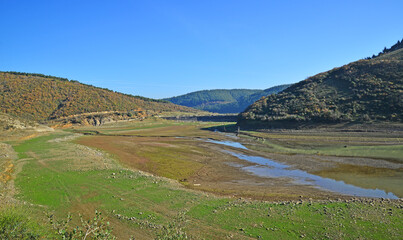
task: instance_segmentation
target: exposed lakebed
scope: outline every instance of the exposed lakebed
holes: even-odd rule
[[[223,151],[239,159],[247,161],[256,165],[249,166],[235,165],[243,170],[251,173],[257,176],[272,178],[290,178],[294,184],[310,185],[330,191],[342,194],[363,197],[372,197],[383,198],[398,199],[398,196],[391,192],[387,192],[381,189],[372,189],[364,188],[350,184],[348,184],[343,181],[327,178],[312,174],[302,170],[294,169],[290,166],[286,164],[277,162],[270,159],[258,156],[254,156],[245,154],[240,154],[232,151],[224,150]],[[223,145],[243,150],[247,150],[249,149],[240,143],[231,141],[220,141],[209,139],[206,142]]]

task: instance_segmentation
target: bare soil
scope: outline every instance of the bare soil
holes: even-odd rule
[[[252,164],[227,154],[221,150],[228,149],[242,153],[242,150],[235,150],[229,147],[221,146],[192,138],[179,138],[141,137],[105,136],[86,136],[77,140],[77,143],[104,150],[114,155],[126,166],[130,168],[137,169],[155,174],[164,176],[163,172],[159,171],[155,164],[161,160],[154,157],[141,157],[138,150],[147,151],[152,151],[163,146],[171,148],[169,152],[175,152],[179,149],[183,150],[185,145],[188,150],[184,155],[187,155],[186,160],[191,166],[195,165],[200,166],[193,172],[185,176],[178,174],[182,178],[178,179],[184,186],[190,188],[215,193],[215,194],[264,200],[277,200],[307,198],[339,198],[340,195],[325,191],[320,190],[311,186],[303,185],[293,185],[289,179],[281,178],[265,178],[256,176],[242,170],[237,165],[248,166]],[[278,158],[296,161],[303,159],[301,156],[289,156],[277,155]],[[162,154],[161,158],[165,158]]]

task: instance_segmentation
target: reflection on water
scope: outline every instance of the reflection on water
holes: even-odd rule
[[[246,167],[241,168],[261,177],[284,177],[293,179],[296,183],[300,184],[304,184],[315,185],[328,190],[344,194],[356,196],[367,197],[372,197],[398,199],[398,197],[392,193],[386,193],[385,191],[378,189],[367,189],[344,183],[343,181],[337,181],[333,179],[325,178],[315,175],[306,172],[301,170],[295,169],[289,169],[289,166],[287,165],[275,162],[266,158],[255,156],[250,156],[242,154],[235,153],[230,151],[225,151],[228,153],[240,159],[255,163],[259,164],[258,165]]]
[[[249,149],[247,148],[241,144],[237,142],[229,141],[218,141],[210,139],[204,141],[208,142],[218,144],[224,145],[232,147],[242,149],[246,149],[244,150]]]
[[[388,198],[393,199],[399,199],[396,195],[390,192],[389,193],[379,189],[368,189],[355,186],[344,182],[322,177],[297,169],[290,169],[290,166],[262,157],[235,153],[230,151],[224,151],[240,159],[257,164],[255,166],[241,167],[244,170],[259,176],[264,177],[281,178],[279,177],[291,178],[296,184],[306,184],[316,186],[324,189],[343,194],[355,196],[366,197]],[[205,140],[209,142],[241,149],[248,149],[239,142],[225,141]]]

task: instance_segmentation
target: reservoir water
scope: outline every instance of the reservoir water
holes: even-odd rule
[[[204,141],[208,142],[218,144],[224,145],[236,148],[248,150],[246,149],[249,149],[240,143],[231,141],[220,141],[209,139]]]
[[[299,169],[293,169],[288,165],[274,161],[270,159],[262,157],[236,153],[234,152],[225,150],[225,152],[239,159],[247,161],[256,164],[256,165],[244,167],[245,166],[240,167],[245,171],[247,171],[261,177],[280,178],[287,178],[292,179],[293,183],[298,184],[311,185],[322,189],[347,195],[363,197],[373,197],[380,198],[399,199],[395,194],[379,189],[369,189],[356,186],[351,184],[347,184],[343,181],[340,181],[315,175]],[[229,141],[220,141],[208,139],[206,142],[208,142],[232,147],[246,150],[249,149],[240,143]]]

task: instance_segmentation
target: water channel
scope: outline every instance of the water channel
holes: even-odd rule
[[[247,161],[256,164],[252,166],[240,166],[243,170],[261,177],[278,178],[285,178],[292,179],[293,183],[296,184],[312,185],[318,188],[347,195],[363,197],[371,197],[380,198],[399,199],[396,195],[391,192],[387,192],[380,189],[369,189],[360,187],[340,181],[315,175],[299,169],[293,169],[288,165],[274,161],[270,159],[262,157],[236,153],[232,151],[225,150],[225,152],[239,159]],[[239,149],[247,150],[248,148],[240,143],[231,141],[220,141],[208,139],[206,142],[208,142],[228,146]]]

